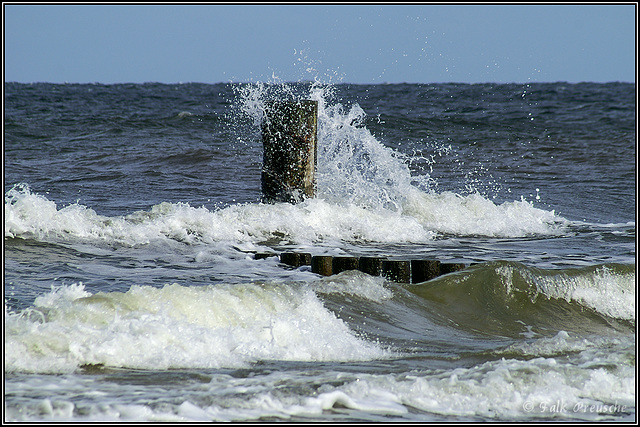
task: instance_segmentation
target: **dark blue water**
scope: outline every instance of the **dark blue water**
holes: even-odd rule
[[[4,125],[5,257],[5,420],[326,421],[635,420],[636,87],[629,83],[434,84],[360,85],[128,84],[6,84]],[[259,123],[264,100],[295,97],[318,99],[318,196],[297,205],[260,203],[261,144]],[[317,255],[371,255],[462,262],[471,267],[421,284],[399,284],[353,271],[330,277],[317,276],[307,267],[287,268],[274,257],[258,261],[254,252],[300,250]]]

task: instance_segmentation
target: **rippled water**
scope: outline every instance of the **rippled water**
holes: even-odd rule
[[[5,88],[5,420],[330,421],[635,420],[635,293],[636,141],[635,85],[622,83],[332,85],[293,84],[277,85],[178,84],[68,85],[6,83]],[[299,98],[319,100],[317,197],[296,205],[260,203],[261,142],[259,125],[265,99]],[[276,258],[257,259],[254,253],[292,250],[321,255],[368,255],[465,263],[469,268],[424,283],[401,284],[355,271],[322,278],[306,266],[291,269]]]

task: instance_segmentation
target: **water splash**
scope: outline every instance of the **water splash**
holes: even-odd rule
[[[410,166],[416,159],[387,147],[375,137],[365,125],[366,113],[358,103],[346,105],[335,98],[335,86],[316,82],[308,84],[267,84],[261,83],[243,86],[237,93],[241,112],[252,119],[254,125],[258,125],[263,118],[265,101],[274,98],[295,100],[310,99],[318,101],[318,142],[317,197],[330,204],[343,207],[353,206],[385,215],[398,215],[416,220],[429,232],[452,234],[502,236],[514,237],[537,234],[555,234],[561,231],[566,221],[553,212],[539,209],[524,199],[498,205],[466,186],[458,192],[436,193],[437,184],[425,169],[419,176],[413,176]],[[443,153],[434,152],[432,156],[421,152],[419,161],[433,162]]]
[[[293,243],[311,243],[322,241],[350,241],[423,243],[441,235],[467,235],[501,237],[515,237],[562,234],[567,221],[550,211],[540,209],[524,199],[497,204],[476,192],[465,194],[465,190],[438,192],[427,170],[414,177],[409,163],[414,159],[387,146],[377,139],[365,125],[366,113],[357,103],[347,104],[336,98],[336,86],[318,83],[268,84],[262,82],[235,86],[237,119],[229,120],[244,129],[237,141],[250,147],[254,153],[261,153],[258,134],[266,102],[273,99],[310,99],[318,101],[318,140],[317,197],[295,206],[269,206],[261,204],[234,205],[219,209],[195,208],[183,203],[174,204],[163,202],[146,212],[135,213],[126,217],[103,217],[90,208],[77,204],[58,209],[54,202],[31,192],[27,186],[17,186],[5,193],[5,237],[40,237],[95,239],[132,245],[168,238],[186,243],[230,241],[259,243],[280,236]],[[429,161],[436,161],[438,152]]]

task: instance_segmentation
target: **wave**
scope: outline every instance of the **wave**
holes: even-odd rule
[[[5,372],[36,372],[41,373],[72,372],[85,365],[148,369],[244,367],[251,363],[267,360],[302,361],[346,361],[369,360],[386,356],[387,351],[358,337],[346,324],[325,307],[310,286],[299,283],[260,283],[187,287],[174,284],[158,288],[147,286],[133,286],[126,292],[88,292],[82,283],[57,287],[36,298],[33,307],[16,312],[10,311],[5,304]],[[323,292],[332,292],[331,285],[326,285]],[[374,281],[368,287],[380,287]]]
[[[556,217],[551,213],[536,208],[526,201],[508,203],[498,206],[476,194],[464,197],[452,193],[434,194],[418,193],[413,195],[402,213],[388,210],[377,210],[355,204],[336,204],[320,197],[307,200],[298,205],[282,204],[271,205],[259,203],[234,205],[220,209],[193,207],[186,203],[163,202],[146,211],[139,211],[129,215],[112,217],[99,215],[92,208],[77,203],[62,207],[43,196],[32,192],[27,184],[19,184],[5,193],[5,237],[91,241],[131,246],[145,244],[158,239],[170,239],[186,243],[211,242],[265,242],[274,238],[300,244],[309,244],[326,241],[401,243],[424,243],[444,234],[469,235],[485,235],[504,237],[556,234],[561,232]]]
[[[454,192],[437,193],[430,187],[431,179],[427,173],[415,176],[408,166],[410,159],[380,142],[365,126],[365,111],[357,104],[347,107],[338,102],[331,102],[333,87],[311,86],[308,92],[296,93],[301,88],[284,85],[275,87],[261,84],[240,86],[238,122],[247,123],[247,118],[257,124],[262,120],[265,102],[271,97],[300,97],[318,100],[318,141],[317,196],[298,205],[267,205],[256,203],[233,205],[223,209],[210,209],[179,203],[161,202],[144,211],[121,217],[102,217],[89,207],[76,203],[59,209],[55,202],[30,191],[27,183],[17,184],[5,193],[5,237],[86,238],[130,245],[143,244],[155,238],[167,238],[187,242],[198,241],[265,241],[274,236],[283,236],[295,243],[312,243],[324,240],[386,242],[426,242],[441,235],[462,235],[500,237],[524,237],[534,235],[560,235],[566,230],[567,221],[553,212],[538,208],[524,198],[498,205],[477,193],[463,196]],[[186,155],[191,161],[206,158],[206,153],[196,150]]]
[[[279,281],[195,286],[167,285],[160,287],[134,285],[126,292],[89,292],[82,283],[57,287],[37,297],[30,308],[12,311],[5,302],[5,372],[71,372],[86,365],[147,369],[243,367],[260,361],[358,361],[393,358],[417,352],[456,358],[451,352],[450,340],[459,338],[458,351],[476,354],[548,354],[550,346],[560,353],[585,345],[581,337],[592,335],[602,337],[625,336],[635,330],[635,266],[610,264],[578,269],[542,270],[511,262],[484,263],[417,285],[399,285],[356,271],[348,271],[335,276],[302,281]],[[569,343],[561,332],[577,338]]]
[[[529,267],[517,262],[495,261],[476,265],[464,270],[407,288],[411,293],[424,299],[428,312],[434,312],[465,329],[484,334],[533,337],[554,334],[559,330],[576,331],[581,333],[601,331],[611,328],[627,332],[635,329],[635,265],[607,264],[585,267],[554,270]]]

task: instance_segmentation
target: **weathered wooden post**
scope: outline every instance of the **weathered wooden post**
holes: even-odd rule
[[[318,274],[325,276],[331,276],[333,273],[332,267],[332,263],[333,257],[331,256],[313,256],[311,264],[312,266],[312,272]]]
[[[432,279],[440,275],[440,261],[436,260],[411,260],[412,283],[419,283],[427,281]]]
[[[280,255],[280,259],[281,263],[288,265],[292,267],[299,267],[305,265],[311,265],[311,254],[307,253],[285,252]]]
[[[262,124],[262,137],[264,149],[262,175],[262,184],[263,202],[268,203],[286,202],[291,203],[298,203],[304,199],[315,196],[315,169],[317,161],[317,122],[318,102],[311,100],[300,100],[296,101],[275,101],[267,102],[265,106],[265,114]]]
[[[359,270],[370,275],[375,276],[381,276],[383,273],[383,262],[386,258],[374,257],[360,257],[359,262]]]
[[[337,256],[333,258],[332,265],[332,273],[337,274],[343,272],[343,271],[356,270],[358,269],[359,261],[357,257],[345,256]]]
[[[387,279],[395,282],[404,283],[411,283],[411,264],[409,260],[383,260],[383,274]]]
[[[462,270],[466,268],[466,265],[462,263],[441,263],[440,266],[440,274],[442,275]]]
[[[276,253],[257,253],[254,255],[254,259],[259,260],[265,259],[278,256]]]

